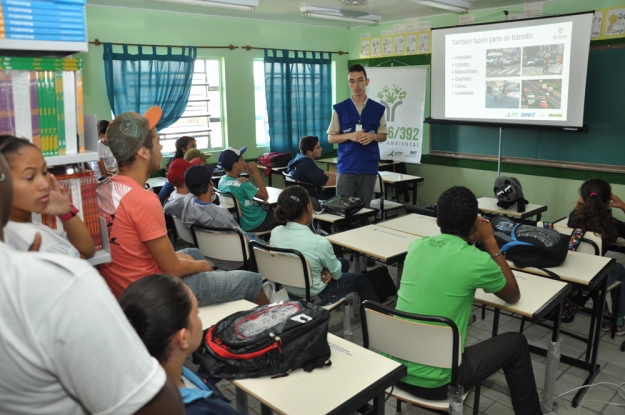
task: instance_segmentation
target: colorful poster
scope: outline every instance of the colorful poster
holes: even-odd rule
[[[406,54],[416,54],[417,52],[417,35],[415,34],[410,34],[406,36],[405,43]]]
[[[371,56],[371,50],[370,46],[371,42],[371,39],[361,39],[360,44],[360,58],[363,59],[370,58]]]
[[[379,144],[380,158],[411,163],[420,163],[422,150],[424,110],[425,106],[425,93],[428,68],[406,67],[369,67],[367,71],[370,83],[367,89],[367,94],[385,107],[385,116],[388,128],[387,140]]]
[[[591,38],[596,38],[601,36],[601,30],[603,18],[603,12],[601,11],[596,11],[593,20],[591,36]]]
[[[404,36],[395,36],[394,39],[394,54],[397,55],[404,55],[405,41],[405,40]]]
[[[625,32],[625,8],[621,8],[619,9],[615,9],[609,10],[606,17],[605,28],[605,36],[622,36]]]
[[[382,56],[391,56],[393,53],[392,37],[383,37],[382,40]]]
[[[371,55],[373,58],[380,57],[381,55],[381,43],[380,38],[372,38],[371,43]]]
[[[419,35],[419,53],[430,53],[430,33],[422,33],[420,34]]]

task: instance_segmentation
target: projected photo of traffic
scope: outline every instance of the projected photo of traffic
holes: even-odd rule
[[[522,70],[522,76],[562,75],[563,69],[563,64],[564,44],[550,44],[552,45],[528,46],[523,48]]]
[[[500,49],[490,49],[486,51],[486,77],[498,77],[519,76],[521,72],[520,66],[521,60],[521,48],[504,48]]]
[[[502,81],[486,81],[485,108],[501,108],[520,109],[520,82]]]
[[[522,82],[521,101],[521,108],[554,109],[561,109],[562,80],[558,79],[550,79],[548,80],[525,80]]]

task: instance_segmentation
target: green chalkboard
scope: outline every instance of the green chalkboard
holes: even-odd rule
[[[590,50],[588,69],[584,115],[584,123],[590,127],[588,133],[576,133],[557,131],[509,128],[503,129],[502,152],[503,157],[513,157],[583,163],[598,165],[625,166],[625,48],[619,46],[610,48],[594,48]],[[499,128],[441,124],[431,124],[431,150],[484,155],[498,155]]]

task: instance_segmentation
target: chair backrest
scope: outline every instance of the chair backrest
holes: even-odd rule
[[[374,195],[376,194],[380,194],[380,199],[379,197],[380,204],[379,209],[380,207],[380,211],[384,211],[384,201],[385,197],[384,192],[384,187],[381,175],[378,172],[377,176],[377,180],[375,181],[374,188]]]
[[[296,185],[298,184],[298,180],[296,179],[285,171],[282,171],[285,187]]]
[[[309,263],[299,251],[291,249],[283,249],[261,244],[255,241],[250,242],[258,271],[265,279],[284,285],[306,289],[306,300],[310,302],[310,287],[312,284],[312,272]]]
[[[361,304],[361,313],[364,347],[380,351],[401,359],[420,364],[452,370],[452,383],[455,384],[457,368],[461,364],[462,352],[460,334],[454,322],[444,317],[418,315],[399,311],[368,300]],[[434,325],[429,323],[439,323],[443,325]]]
[[[194,243],[204,256],[209,258],[223,261],[242,262],[246,269],[250,258],[249,246],[247,239],[243,232],[239,229],[235,228],[221,228],[207,227],[199,225],[193,225],[191,229]]]
[[[174,223],[176,231],[179,237],[184,241],[191,244],[194,244],[194,240],[192,235],[190,231],[186,227],[181,219],[174,216],[172,216]]]
[[[228,192],[215,192],[218,194],[220,205],[226,208],[230,211],[235,214],[235,218],[238,224],[239,223],[242,215],[241,209],[237,199],[234,195]]]

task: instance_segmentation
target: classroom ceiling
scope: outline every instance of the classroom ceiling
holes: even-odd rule
[[[305,17],[300,12],[300,6],[315,6],[374,14],[383,16],[380,23],[387,23],[422,17],[445,14],[450,12],[416,3],[410,0],[366,0],[366,4],[348,4],[351,0],[260,0],[255,11],[245,11],[222,8],[176,3],[176,0],[125,0],[87,0],[87,5],[94,5],[147,10],[153,10],[228,17],[323,26],[351,28],[363,26],[362,24]],[[544,0],[475,0],[469,12],[486,9],[520,5],[542,1]]]

